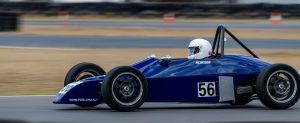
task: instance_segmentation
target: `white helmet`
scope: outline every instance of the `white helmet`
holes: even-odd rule
[[[200,59],[210,56],[212,51],[212,47],[209,41],[208,41],[204,39],[198,38],[200,39],[195,39],[190,42],[188,49],[189,50],[188,59]]]

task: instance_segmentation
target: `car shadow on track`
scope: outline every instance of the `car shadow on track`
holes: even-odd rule
[[[9,119],[0,119],[0,123],[29,123],[26,121],[21,120]]]
[[[188,106],[172,107],[174,106],[170,107],[141,107],[140,109],[150,110],[161,109],[217,109],[215,110],[224,109],[264,109],[264,107],[252,105],[242,106],[237,106],[227,105],[224,105],[220,106]]]
[[[233,110],[235,109],[254,110],[266,110],[268,109],[260,105],[251,105],[251,104],[239,106],[235,105],[211,105],[207,104],[205,105],[191,104],[193,105],[187,104],[170,104],[170,105],[162,103],[159,106],[159,103],[155,104],[147,104],[147,103],[144,105],[136,111],[144,110],[142,111],[153,110],[183,110],[198,109],[202,109],[207,110],[205,109],[214,110],[233,109]],[[86,108],[80,107],[71,107],[59,109],[55,109],[57,110],[64,111],[83,111],[88,110],[92,111],[99,110],[111,110],[107,105],[103,104],[102,104],[95,107]]]

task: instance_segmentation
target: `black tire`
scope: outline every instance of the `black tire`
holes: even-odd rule
[[[103,82],[101,90],[102,90],[102,94],[103,98],[107,105],[108,105],[113,109],[117,110],[118,111],[126,111],[124,112],[132,111],[140,107],[144,102],[147,96],[148,88],[147,82],[145,78],[142,73],[138,70],[132,67],[128,66],[121,66],[113,69],[107,74]]]
[[[105,75],[106,73],[101,67],[95,64],[91,63],[83,62],[84,63],[80,63],[72,67],[68,72],[65,78],[64,85],[65,86],[69,84],[70,83],[86,78],[94,76]],[[79,75],[86,72],[87,73],[89,73],[89,75],[81,76]]]
[[[65,78],[64,85],[65,86],[69,84],[70,83],[80,80],[90,77],[102,75],[105,75],[106,73],[102,68],[97,65],[92,63],[88,63],[84,62],[85,63],[80,63],[72,67],[67,74]],[[99,104],[74,104],[80,107],[93,107]],[[87,75],[84,75],[85,74]]]
[[[229,104],[234,105],[245,105],[251,102],[253,100],[249,98],[244,98],[242,99],[236,99],[235,102],[232,102]]]
[[[259,75],[256,81],[256,86],[257,94],[261,102],[266,106],[272,109],[286,109],[294,105],[298,100],[299,99],[300,79],[298,72],[290,66],[285,64],[274,64],[264,69]]]

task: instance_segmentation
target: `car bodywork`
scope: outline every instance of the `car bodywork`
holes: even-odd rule
[[[213,54],[217,54],[216,57],[210,57],[202,59],[189,59],[185,58],[175,59],[164,59],[166,58],[159,59],[152,56],[131,65],[133,67],[139,70],[145,77],[148,83],[148,94],[146,102],[190,102],[209,103],[230,102],[234,102],[237,98],[246,96],[250,97],[255,96],[255,89],[253,86],[258,75],[262,70],[272,64],[260,59],[225,28],[220,25],[217,30],[213,46]],[[87,78],[70,84],[66,86],[58,93],[53,102],[56,104],[99,104],[103,102],[101,95],[101,85],[106,75],[99,76]],[[253,56],[247,56],[236,54],[224,54],[224,32],[229,35],[249,53]],[[204,94],[203,88],[207,89]]]

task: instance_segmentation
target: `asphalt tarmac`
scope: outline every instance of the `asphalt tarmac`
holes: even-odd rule
[[[262,122],[265,123],[287,123],[285,122],[293,123],[300,122],[300,104],[299,102],[291,108],[286,110],[271,110],[262,105],[259,101],[254,101],[247,105],[243,106],[232,106],[228,104],[196,104],[174,103],[146,103],[139,109],[133,112],[117,112],[111,109],[104,104],[101,104],[93,108],[80,108],[73,105],[62,105],[52,104],[52,99],[55,97],[49,96],[21,96],[19,97],[0,97],[0,123],[5,122],[12,121],[15,123],[22,123],[26,122],[35,123],[258,123]]]
[[[162,22],[154,22],[128,21],[130,22],[124,21],[71,21],[66,23],[62,23],[57,21],[32,21],[26,20],[21,22],[21,24],[26,25],[48,25],[54,26],[52,25],[59,26],[88,26],[95,27],[93,26],[106,27],[158,27],[167,28],[165,27],[174,28],[215,28],[219,25],[224,25],[225,27],[234,28],[268,28],[289,29],[300,29],[300,23],[298,22],[284,22],[280,24],[271,24],[271,22],[227,22],[223,23],[219,22],[181,22],[171,23],[167,24]]]
[[[0,34],[0,46],[5,47],[31,47],[54,48],[82,48],[86,49],[105,48],[186,48],[189,43],[193,38],[182,38],[164,37],[160,38],[146,37],[120,37],[98,36],[54,36],[32,35],[10,34]],[[278,49],[300,49],[300,40],[294,40],[272,39],[240,39],[244,44],[250,48]],[[225,43],[225,47],[232,48],[239,48],[240,46],[235,42],[230,39]],[[214,40],[211,38],[205,38],[212,42]]]

